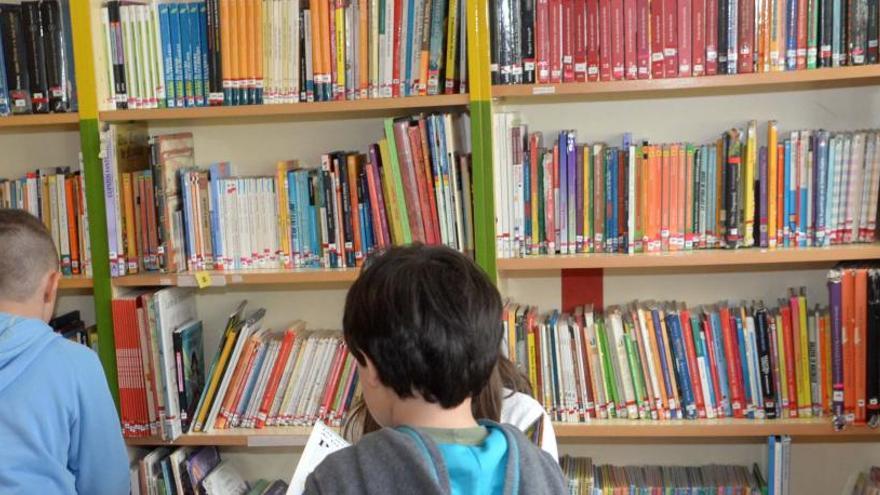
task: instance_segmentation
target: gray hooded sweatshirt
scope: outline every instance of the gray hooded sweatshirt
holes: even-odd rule
[[[330,455],[306,480],[305,494],[394,494],[445,495],[451,493],[449,477],[442,455],[431,438],[413,429],[402,431],[386,428],[366,436],[357,444]],[[548,454],[530,442],[519,430],[512,426],[483,421],[484,426],[501,429],[507,440],[508,452],[503,495],[538,495],[567,493],[565,479],[557,462]]]

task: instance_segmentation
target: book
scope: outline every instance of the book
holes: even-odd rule
[[[303,450],[293,476],[289,484],[288,495],[300,495],[304,493],[306,480],[309,474],[329,455],[351,445],[335,431],[327,426],[321,421],[317,421],[314,425]]]
[[[200,394],[204,387],[205,379],[205,368],[202,331],[202,324],[199,320],[178,328],[173,335],[175,362],[177,373],[177,390],[180,405],[182,428],[187,429],[192,419]]]

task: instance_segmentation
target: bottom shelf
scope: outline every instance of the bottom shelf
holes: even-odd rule
[[[573,444],[589,442],[594,443],[655,443],[696,442],[764,442],[769,435],[789,435],[802,442],[843,442],[880,441],[880,429],[873,429],[863,426],[850,426],[839,432],[834,431],[829,418],[776,420],[758,420],[736,419],[656,421],[621,420],[593,420],[588,423],[553,423],[559,443]],[[241,429],[219,430],[209,433],[195,433],[185,435],[173,442],[166,442],[157,437],[127,438],[126,443],[130,446],[199,446],[206,445],[252,447],[304,447],[311,427],[274,427],[262,429]]]

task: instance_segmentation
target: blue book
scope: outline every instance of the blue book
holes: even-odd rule
[[[671,384],[670,365],[667,361],[665,343],[663,339],[662,328],[659,311],[655,308],[651,308],[651,314],[658,348],[658,352],[661,364],[661,369],[664,389],[666,389],[667,396],[671,405],[670,414],[673,419],[680,416],[680,404],[672,404],[674,401],[674,395]]]
[[[798,247],[807,247],[808,243],[809,222],[808,205],[808,196],[807,181],[803,177],[807,172],[806,167],[802,167],[798,162],[800,180],[798,186],[799,202],[798,223],[799,221],[798,232]],[[808,157],[802,157],[799,162],[806,162]],[[803,132],[801,135],[801,141],[805,138]],[[799,143],[799,147],[803,144]]]
[[[750,372],[750,365],[746,348],[747,343],[745,336],[744,323],[741,317],[737,314],[733,314],[733,318],[735,326],[738,344],[740,364],[743,380],[745,411],[746,417],[754,418],[754,400],[751,387]]]
[[[614,253],[618,252],[618,247],[619,203],[620,199],[619,182],[619,155],[617,147],[607,150],[608,157],[607,161],[610,172],[607,178],[610,196],[610,201],[609,203],[611,210],[608,220],[609,224],[609,229],[607,232],[609,243],[609,251]]]
[[[815,219],[814,223],[815,235],[815,245],[820,247],[825,246],[826,206],[827,191],[829,188],[829,184],[827,180],[828,158],[828,131],[819,131],[816,135],[816,145],[814,173],[814,206],[813,211]]]
[[[68,92],[68,111],[73,112],[78,111],[78,96],[75,72],[75,64],[73,52],[73,43],[71,14],[69,1],[60,1],[63,26],[65,44],[64,51]],[[2,48],[0,48],[0,53],[2,53]],[[3,78],[5,83],[5,75]]]
[[[717,190],[717,155],[715,146],[707,146],[708,153],[707,164],[707,176],[708,180],[707,199],[707,223],[706,225],[707,233],[712,233],[713,240],[707,235],[707,243],[709,247],[713,247],[714,236],[718,236],[715,230],[716,206]]]
[[[200,6],[205,7],[204,3],[193,2],[188,4],[188,14],[189,36],[192,54],[193,101],[195,106],[206,106],[205,92],[206,87],[205,83],[206,71],[202,64],[203,60],[206,56],[202,51],[202,38],[203,36]]]
[[[299,219],[300,227],[299,231],[300,239],[300,244],[303,248],[304,252],[304,256],[308,266],[317,266],[319,261],[320,249],[318,242],[318,235],[316,219],[317,215],[314,208],[314,202],[311,196],[311,190],[309,186],[309,172],[303,169],[297,171],[297,192],[299,200],[301,214]]]
[[[268,353],[269,341],[263,340],[258,347],[257,354],[254,360],[254,364],[249,373],[244,390],[233,414],[232,422],[237,424],[243,415],[252,395],[257,387],[257,384],[261,369]]]
[[[405,96],[409,96],[413,95],[414,68],[413,65],[413,50],[420,48],[420,40],[414,42],[414,36],[415,10],[415,0],[408,0],[408,5],[406,11],[408,14],[405,22],[407,23],[406,34],[407,32],[406,40],[401,40],[405,45],[405,59],[404,57],[405,64],[403,68],[401,79],[401,94]],[[416,43],[419,44],[418,48],[416,48]],[[418,22],[423,21],[419,18]]]
[[[784,140],[784,150],[782,159],[784,171],[784,177],[782,187],[784,195],[783,205],[784,205],[783,219],[784,227],[784,247],[790,247],[792,235],[791,229],[792,207],[792,198],[790,185],[791,183],[791,175],[792,171],[791,164],[791,142],[788,140]]]
[[[681,393],[679,398],[682,402],[682,408],[686,419],[696,419],[698,415],[694,397],[693,384],[691,383],[683,334],[681,327],[680,317],[677,312],[672,312],[666,315],[666,321],[670,342],[673,348],[673,358],[677,381]]]
[[[181,4],[172,3],[168,5],[169,21],[171,36],[171,43],[173,52],[172,56],[173,66],[175,107],[181,108],[187,106],[186,102],[183,60],[184,60],[180,9]]]
[[[556,224],[559,231],[559,241],[558,248],[562,254],[568,254],[568,202],[569,198],[568,191],[568,156],[566,152],[566,132],[560,132],[557,137],[558,157],[559,190],[558,199],[556,207],[557,213],[557,219]]]
[[[194,171],[191,169],[182,169],[178,172],[177,179],[180,184],[180,188],[182,196],[182,205],[184,225],[183,231],[187,265],[189,270],[195,270],[199,269],[196,265],[197,251],[195,245],[194,233],[197,226],[195,222],[194,213],[192,207],[192,185],[189,179],[189,173]]]
[[[194,56],[195,52],[194,45],[193,21],[188,4],[181,3],[178,9],[178,16],[180,29],[183,73],[185,104],[188,107],[194,107],[196,102],[195,96],[194,63]]]
[[[210,92],[210,80],[209,61],[210,55],[208,47],[207,3],[203,1],[198,4],[198,13],[197,17],[199,22],[199,42],[201,57],[202,89],[202,96],[206,106],[209,102]]]
[[[826,187],[824,203],[825,203],[825,225],[829,235],[824,236],[824,246],[830,245],[831,241],[831,236],[830,234],[835,226],[835,220],[832,216],[834,210],[833,205],[835,185],[837,148],[835,144],[837,139],[833,137],[829,137],[828,142],[828,153],[826,179]]]
[[[772,435],[768,437],[768,470],[767,481],[768,495],[782,495],[777,493],[776,492],[776,482],[775,475],[776,461],[775,456],[777,437]]]
[[[433,155],[434,159],[440,161],[440,169],[443,189],[442,193],[446,202],[446,218],[439,221],[446,223],[450,238],[442,241],[449,242],[455,237],[455,231],[453,215],[451,175],[450,170],[454,164],[449,164],[449,151],[446,147],[447,140],[446,133],[453,131],[451,129],[447,130],[444,120],[439,116],[435,116],[436,121],[434,129],[438,137],[437,154]]]
[[[223,252],[223,247],[222,230],[220,226],[220,216],[219,207],[221,198],[224,193],[222,181],[230,175],[230,165],[226,162],[211,164],[209,168],[209,189],[211,197],[210,210],[212,245],[212,250],[216,264],[224,264],[229,253]]]
[[[9,96],[8,92],[4,53],[2,36],[0,36],[0,116],[8,116],[11,112],[11,108],[9,104]]]
[[[708,395],[704,399],[707,411],[710,407],[717,412],[719,403],[715,393],[710,366],[714,364],[709,360],[709,355],[705,333],[705,329],[702,327],[700,318],[697,314],[692,314],[692,327],[694,330],[694,337],[698,358],[702,360],[698,363],[702,370],[701,379],[705,380],[706,385],[705,389],[708,391]]]
[[[314,199],[310,203],[310,210],[311,214],[307,220],[311,237],[311,250],[315,266],[319,266],[322,255],[322,248],[320,236],[320,225],[322,201],[323,201],[321,188],[316,185],[319,183],[319,174],[312,172],[307,176],[307,185],[309,188],[310,197]]]
[[[560,357],[557,356],[557,326],[559,319],[559,315],[558,311],[554,311],[549,318],[547,324],[549,340],[548,347],[550,354],[552,366],[552,387],[554,397],[561,397],[559,386],[559,378],[558,374]]]
[[[755,393],[754,402],[756,406],[755,413],[756,417],[764,418],[764,400],[762,390],[760,365],[759,361],[760,357],[758,353],[756,329],[753,328],[748,331],[748,340],[747,345],[749,345],[751,354],[751,362],[750,362],[752,377],[754,384]]]
[[[287,205],[290,215],[290,243],[291,257],[293,260],[293,267],[300,268],[303,264],[302,255],[303,249],[299,235],[300,229],[299,218],[301,214],[300,209],[299,197],[297,191],[296,170],[291,170],[287,172]]]
[[[567,131],[565,134],[566,141],[565,152],[567,156],[566,163],[568,168],[567,175],[568,186],[567,209],[567,226],[569,253],[573,255],[576,251],[577,228],[576,224],[577,216],[577,201],[579,193],[582,197],[582,192],[577,189],[577,163],[575,135],[573,131]]]
[[[720,408],[724,411],[726,417],[733,417],[733,412],[730,397],[728,378],[727,364],[724,352],[720,316],[717,311],[713,311],[710,315],[710,327],[712,334],[713,345],[721,396],[718,403]]]
[[[180,405],[181,419],[184,431],[188,430],[205,383],[205,363],[203,339],[203,326],[201,321],[192,321],[173,332],[173,343],[175,355],[175,361],[178,367],[177,374],[177,391]]]
[[[163,55],[163,73],[166,96],[166,107],[171,108],[176,107],[176,94],[175,75],[173,39],[171,28],[170,11],[170,4],[166,3],[158,3],[158,10],[161,44]]]
[[[792,71],[797,69],[797,59],[798,11],[798,0],[786,0],[786,27],[785,31],[786,35],[786,41],[785,45],[786,49],[785,57],[786,61],[786,70]]]

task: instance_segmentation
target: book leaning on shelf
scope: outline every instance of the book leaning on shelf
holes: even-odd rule
[[[765,306],[762,302],[738,305],[723,303],[691,309],[680,303],[646,302],[608,308],[604,313],[587,306],[568,313],[539,314],[536,308],[508,303],[503,316],[505,353],[529,376],[537,397],[555,421],[583,422],[593,418],[622,418],[646,420],[736,418],[766,419],[833,416],[836,421],[876,424],[879,415],[877,382],[880,347],[875,339],[857,335],[861,329],[874,336],[880,306],[873,302],[880,283],[880,271],[853,268],[830,274],[831,308],[809,307],[804,291],[792,291],[775,306]]]
[[[344,418],[356,393],[358,382],[353,358],[348,354],[339,332],[307,331],[303,322],[294,322],[283,331],[275,332],[260,326],[266,310],[258,309],[246,315],[244,302],[230,315],[212,361],[205,361],[202,322],[196,319],[192,292],[186,289],[170,288],[157,291],[128,291],[112,301],[123,434],[127,437],[157,436],[170,442],[185,432],[207,432],[231,428],[263,428],[269,426],[305,426],[320,420],[338,426]]]
[[[491,36],[491,74],[493,84],[535,84],[668,78],[778,71],[788,71],[878,63],[879,10],[876,3],[868,0],[766,0],[762,1],[712,0],[491,0],[489,9]]]
[[[465,0],[344,0],[227,0],[126,2],[109,0],[101,10],[109,97],[109,108],[173,108],[213,105],[239,105],[287,103],[467,93]]]
[[[499,258],[539,255],[597,253],[652,253],[712,248],[775,247],[817,247],[875,241],[878,197],[880,186],[880,134],[877,130],[846,132],[804,130],[781,133],[775,120],[768,123],[763,144],[755,120],[744,128],[727,130],[714,142],[702,145],[689,143],[652,144],[646,141],[639,143],[626,133],[620,146],[578,143],[574,130],[551,135],[531,131],[513,112],[495,115],[495,165],[496,245]]]
[[[80,319],[80,313],[77,309],[52,318],[48,323],[54,332],[71,341],[79,343],[88,347],[97,352],[98,350],[98,338],[97,327],[94,325],[87,327],[85,323]]]
[[[77,111],[77,102],[74,72],[71,19],[69,0],[34,0],[0,4],[0,116],[23,114]]]
[[[84,176],[78,171],[72,171],[67,167],[43,168],[18,179],[0,179],[0,208],[9,208],[25,210],[41,220],[51,234],[60,258],[59,267],[63,275],[82,275],[91,276],[91,252],[89,239]]]
[[[294,160],[277,162],[273,175],[246,177],[233,175],[231,163],[221,162],[198,168],[191,133],[148,136],[145,124],[105,125],[101,137],[112,276],[143,271],[234,270],[300,268],[339,268],[360,266],[367,255],[382,247],[413,242],[443,244],[470,254],[474,248],[471,171],[467,115],[435,114],[385,121],[385,137],[364,153],[343,151],[322,154],[320,166],[309,167]]]

